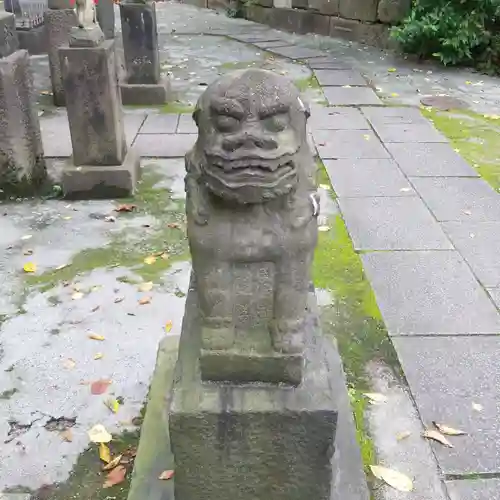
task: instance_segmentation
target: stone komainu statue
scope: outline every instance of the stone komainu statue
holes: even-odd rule
[[[310,112],[301,101],[299,91],[289,79],[265,70],[249,69],[223,76],[209,86],[199,100],[193,116],[199,131],[198,140],[186,157],[186,178],[188,235],[202,321],[201,333],[202,351],[271,352],[271,356],[302,355],[304,328],[310,282],[310,268],[317,239],[317,220],[319,201],[316,191],[316,166],[307,141],[306,122]]]

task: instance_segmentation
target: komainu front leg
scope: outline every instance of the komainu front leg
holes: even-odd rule
[[[276,351],[286,353],[302,353],[304,346],[304,327],[309,289],[310,272],[309,271],[312,259],[312,254],[300,255],[293,259],[286,259],[278,264],[276,278],[274,300],[274,318],[271,331],[273,346]]]
[[[233,311],[234,303],[231,289],[229,265],[224,263],[215,263],[210,266],[203,265],[201,270],[196,266],[197,273],[196,277],[197,281],[197,287],[202,315],[201,336],[202,348],[209,350],[223,350],[230,349],[233,345],[235,339],[233,317]]]

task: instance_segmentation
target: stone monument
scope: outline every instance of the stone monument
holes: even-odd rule
[[[65,106],[65,98],[61,70],[59,54],[59,48],[69,46],[69,35],[71,28],[77,26],[78,22],[76,13],[69,0],[49,0],[48,4],[49,8],[45,13],[45,23],[47,32],[49,63],[53,96],[54,105],[59,106]]]
[[[234,500],[330,500],[337,415],[336,399],[332,391],[327,358],[319,340],[320,331],[314,291],[310,279],[310,268],[317,239],[317,219],[319,204],[315,184],[316,166],[306,138],[306,123],[309,113],[293,83],[285,77],[261,69],[248,69],[224,76],[209,86],[198,102],[194,115],[199,130],[197,143],[186,156],[187,226],[193,267],[169,412],[169,430],[175,462],[175,500]]]
[[[160,70],[155,2],[128,1],[124,0],[120,4],[120,13],[122,29],[122,34],[126,73],[125,81],[121,82],[122,104],[147,105],[164,104],[167,100],[170,84],[169,79],[161,77]]]
[[[133,150],[127,151],[122,111],[117,80],[114,40],[105,40],[103,32],[97,24],[89,24],[82,28],[76,27],[72,28],[69,35],[69,47],[60,49],[59,53],[73,149],[72,163],[63,170],[62,183],[64,195],[69,198],[113,198],[130,196],[134,191],[139,174],[140,160]]]
[[[44,159],[38,115],[34,93],[33,80],[29,59],[29,53],[25,50],[18,50],[18,40],[16,35],[14,14],[0,12],[0,188],[3,193],[10,193],[29,194],[35,191],[46,177],[46,168]]]

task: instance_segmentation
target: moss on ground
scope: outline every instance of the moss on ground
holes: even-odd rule
[[[484,115],[466,110],[458,110],[446,112],[437,110],[433,108],[423,108],[421,113],[434,123],[435,127],[449,139],[452,145],[467,162],[496,190],[500,190],[500,143],[498,139],[500,132],[500,115]]]
[[[191,104],[184,103],[180,101],[174,101],[168,103],[164,105],[159,108],[160,112],[166,114],[189,114],[194,112],[195,106]]]
[[[304,92],[309,89],[314,89],[321,90],[321,87],[317,79],[314,74],[312,74],[308,77],[304,78],[295,80],[294,83],[298,89],[302,92]]]
[[[349,392],[349,396],[356,428],[356,436],[360,449],[362,459],[365,471],[366,474],[370,474],[369,465],[372,465],[376,463],[376,454],[374,444],[368,433],[366,426],[365,416],[367,401],[365,396],[359,391],[350,388]]]

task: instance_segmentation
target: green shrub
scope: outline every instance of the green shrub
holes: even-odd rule
[[[497,33],[500,29],[500,0],[414,0],[413,8],[411,13],[401,26],[393,28],[392,35],[400,44],[404,51],[416,54],[420,57],[434,57],[439,59],[444,65],[477,62],[488,64],[493,60],[498,60],[499,47]]]

